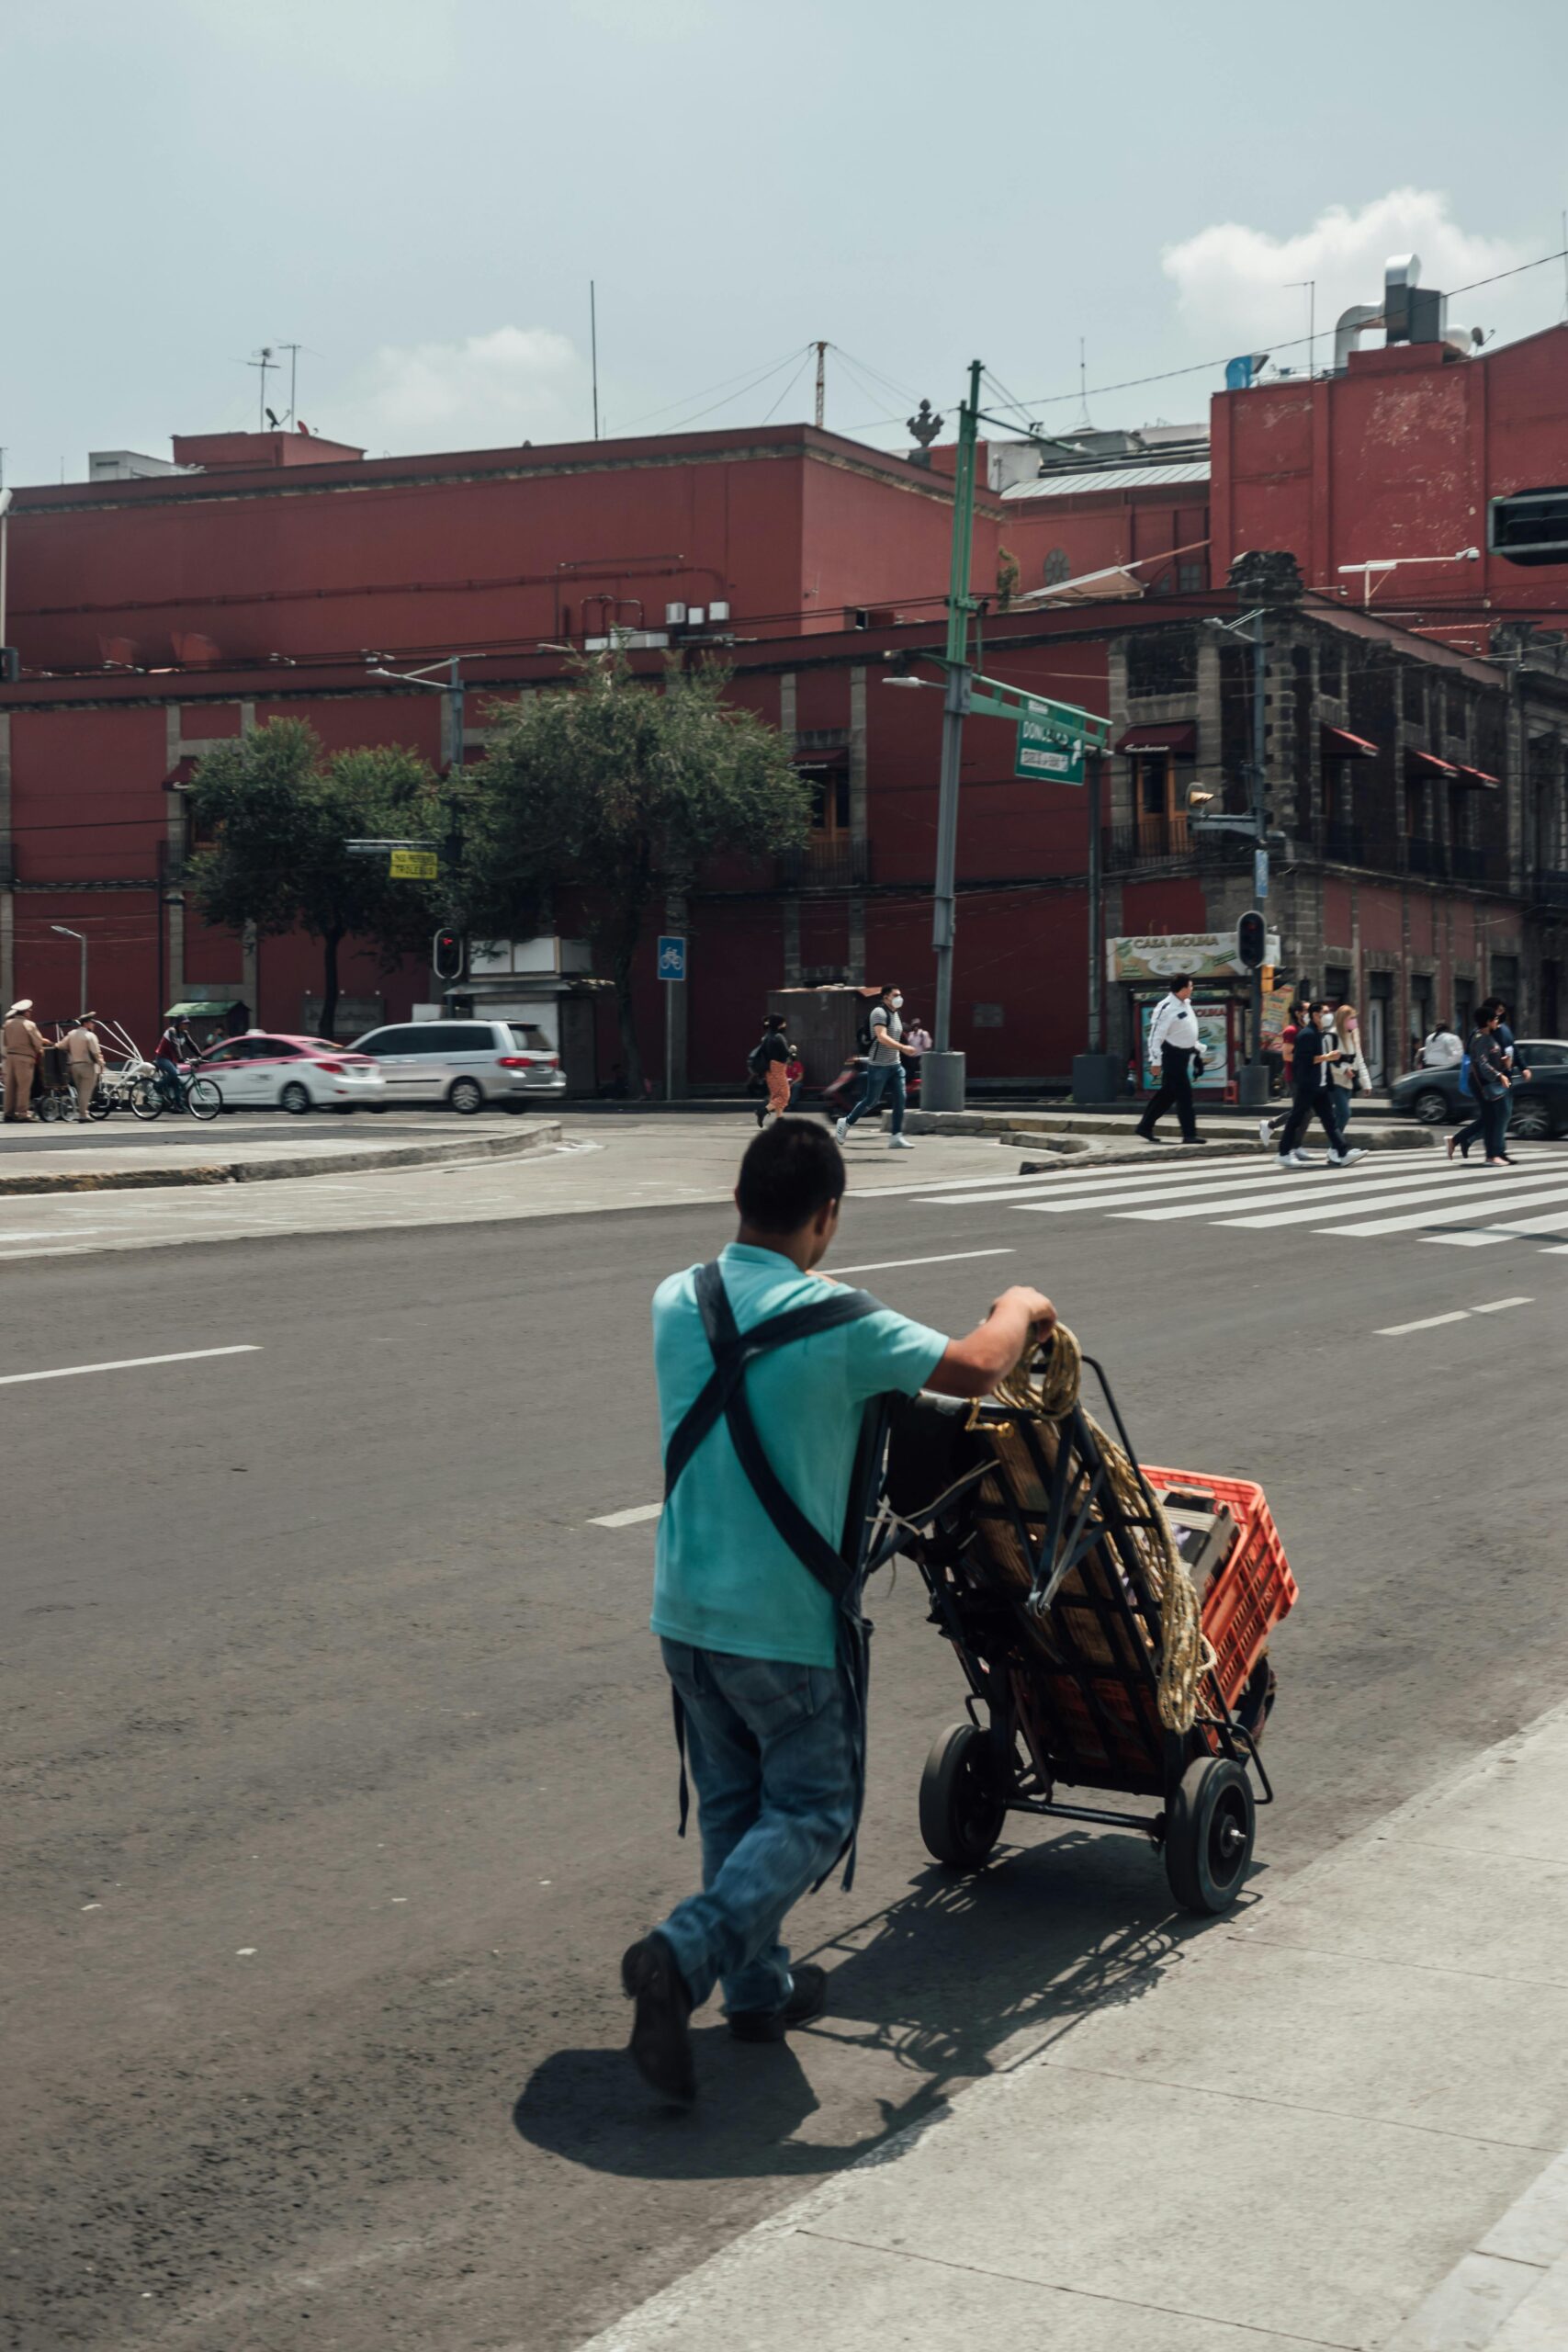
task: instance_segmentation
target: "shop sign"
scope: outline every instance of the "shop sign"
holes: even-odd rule
[[[1107,942],[1107,971],[1110,983],[1167,980],[1180,971],[1196,979],[1245,975],[1246,968],[1237,961],[1235,931],[1230,931],[1184,934],[1158,934],[1111,937]],[[1280,962],[1279,935],[1270,933],[1267,942],[1267,961]]]

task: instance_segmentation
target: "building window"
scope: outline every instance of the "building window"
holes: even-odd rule
[[[1426,682],[1417,670],[1411,666],[1404,672],[1402,696],[1403,715],[1407,721],[1420,721],[1424,716]]]
[[[1328,1001],[1336,1006],[1350,999],[1351,975],[1349,967],[1325,967],[1324,974],[1324,993]]]
[[[1179,593],[1184,594],[1201,593],[1205,586],[1204,565],[1197,562],[1181,562],[1178,568],[1178,582]]]
[[[1427,827],[1427,792],[1425,783],[1409,780],[1404,786],[1404,804],[1405,831],[1408,839],[1424,841],[1429,838]]]
[[[1127,637],[1127,690],[1129,697],[1179,695],[1194,691],[1197,680],[1196,637],[1192,628],[1161,628],[1138,631]]]
[[[1070,560],[1065,548],[1057,547],[1050,549],[1045,557],[1043,566],[1043,581],[1046,585],[1060,585],[1071,577]]]

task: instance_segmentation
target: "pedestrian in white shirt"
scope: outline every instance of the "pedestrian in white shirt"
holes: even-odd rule
[[[1200,1035],[1197,1016],[1190,1003],[1192,979],[1180,973],[1172,978],[1168,993],[1156,1008],[1148,1036],[1148,1058],[1151,1073],[1158,1079],[1158,1086],[1134,1132],[1150,1143],[1168,1140],[1155,1134],[1156,1123],[1166,1111],[1176,1108],[1183,1143],[1199,1143],[1192,1096],[1193,1065],[1199,1055]]]

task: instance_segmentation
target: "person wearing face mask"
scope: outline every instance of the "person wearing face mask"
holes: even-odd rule
[[[842,1143],[850,1128],[869,1110],[878,1110],[886,1100],[892,1110],[889,1148],[912,1148],[912,1143],[903,1133],[906,1104],[905,1060],[913,1050],[903,1042],[902,993],[896,986],[884,985],[870,1015],[870,1045],[863,1093],[852,1111],[836,1124],[836,1136]]]

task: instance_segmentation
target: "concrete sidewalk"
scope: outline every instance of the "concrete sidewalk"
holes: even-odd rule
[[[806,2342],[837,2352],[939,2352],[983,2339],[1027,2352],[1259,2352],[1263,2345],[1410,2352],[1560,2352],[1568,2341],[1568,1713],[1563,1706],[1273,1891],[1259,1872],[1245,1909],[1193,1934],[1090,2007],[1065,2000],[1044,2050],[1002,2046],[993,2073],[925,2126],[891,2141],[593,2339],[588,2352],[795,2352]]]

